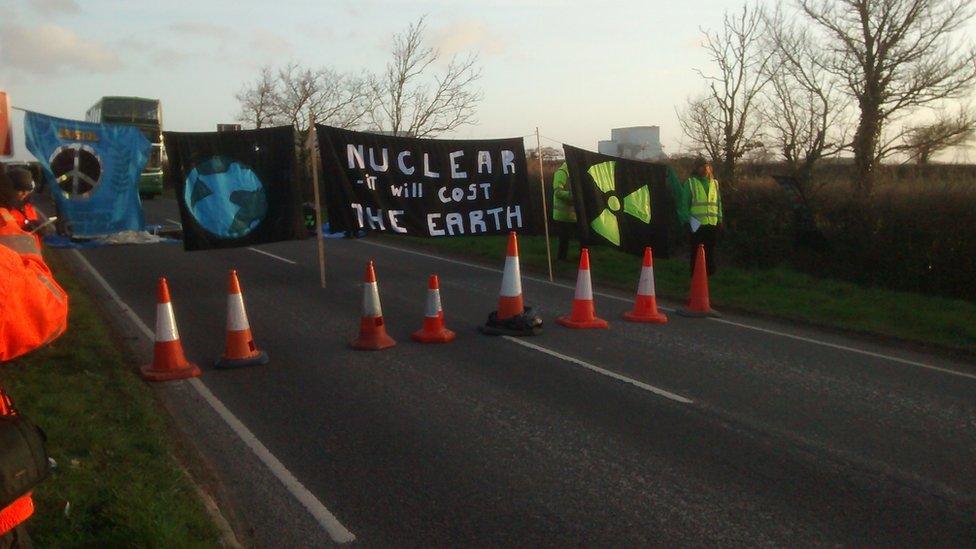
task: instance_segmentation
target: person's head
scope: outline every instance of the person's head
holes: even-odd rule
[[[35,188],[33,177],[30,171],[21,167],[8,167],[5,171],[4,176],[0,177],[0,200],[3,206],[16,208],[22,206],[26,201]]]
[[[698,157],[695,161],[692,172],[694,176],[699,177],[712,177],[712,167],[710,162],[706,159],[702,157]]]

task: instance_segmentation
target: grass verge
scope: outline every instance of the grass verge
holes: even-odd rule
[[[219,533],[201,503],[190,480],[173,457],[169,431],[151,391],[130,369],[95,306],[62,262],[52,254],[48,258],[56,277],[70,295],[69,328],[65,334],[51,345],[4,366],[0,378],[17,407],[47,432],[49,453],[59,466],[34,493],[37,510],[26,526],[38,547],[186,547],[219,545]]]
[[[968,355],[976,355],[976,303],[965,301],[861,286],[847,282],[818,278],[784,267],[765,269],[746,269],[722,265],[709,282],[712,304],[719,309],[723,307],[861,333],[878,335],[960,351]],[[601,246],[590,250],[592,275],[596,284],[635,291],[640,269],[640,258]],[[505,250],[506,236],[487,236],[432,239],[400,236],[395,238],[413,245],[454,255],[470,257],[501,263]],[[680,300],[686,299],[689,285],[689,267],[686,252],[682,249],[674,259],[654,260],[657,295]],[[519,239],[521,264],[525,270],[547,273],[545,237],[524,236]],[[574,280],[577,266],[575,261],[553,263],[556,277]],[[578,258],[578,245],[574,242],[570,247],[570,258]],[[554,237],[551,242],[554,257],[557,243]]]

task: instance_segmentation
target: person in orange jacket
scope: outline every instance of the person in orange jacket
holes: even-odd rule
[[[55,280],[41,255],[39,244],[34,236],[24,231],[8,207],[0,207],[0,365],[46,345],[61,335],[67,328],[68,296]],[[0,510],[0,549],[30,547],[31,543],[23,524],[34,512],[33,502],[29,493]],[[10,400],[0,385],[0,416],[16,413]],[[5,174],[0,170],[0,179],[6,179]]]
[[[23,230],[29,231],[38,228],[47,218],[32,206],[30,198],[36,188],[33,176],[29,170],[19,167],[7,168],[6,175],[6,181],[0,181],[0,206],[8,209]]]

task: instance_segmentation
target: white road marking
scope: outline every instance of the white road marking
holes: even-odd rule
[[[268,468],[271,472],[316,520],[336,543],[349,543],[355,541],[355,536],[341,524],[338,520],[256,437],[206,386],[200,378],[190,378],[189,383],[252,451]],[[122,299],[94,267],[78,250],[74,248],[73,253],[135,325],[148,339],[154,340],[154,333]]]
[[[787,338],[812,344],[849,352],[947,374],[970,379],[976,379],[976,374],[936,366],[894,356],[865,350],[820,340],[733,321],[727,319],[709,317],[707,320]],[[362,243],[464,266],[491,272],[502,273],[500,269],[493,268],[468,262],[452,259],[394,246],[387,245],[360,239]],[[523,277],[540,283],[549,284],[568,289],[575,289],[575,286],[556,282],[550,282],[546,279],[524,275]],[[594,295],[629,303],[630,299],[594,290]],[[659,309],[670,312],[675,310],[659,305]]]
[[[502,336],[502,338],[517,344],[546,354],[577,365],[597,373],[634,386],[657,395],[685,404],[692,404],[693,400],[659,388],[601,368],[581,360],[520,339],[512,336]]]
[[[262,250],[252,247],[248,247],[247,249],[276,259],[293,265],[297,264],[297,262]]]

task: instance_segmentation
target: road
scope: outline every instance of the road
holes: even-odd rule
[[[624,292],[599,291],[596,309],[612,323],[607,331],[571,331],[555,324],[554,317],[569,311],[572,285],[524,277],[525,298],[547,321],[544,335],[523,340],[487,337],[475,331],[496,304],[501,267],[439,258],[405,247],[394,239],[327,240],[327,289],[319,289],[314,240],[277,243],[256,248],[186,253],[174,244],[108,247],[64,253],[84,271],[93,291],[124,324],[154,326],[156,277],[167,275],[186,354],[205,369],[200,383],[178,382],[157,386],[168,409],[207,463],[220,505],[245,545],[321,546],[352,535],[363,545],[601,545],[972,545],[976,540],[976,366],[766,320],[730,315],[716,321],[673,316],[665,326],[631,324],[618,319],[633,297]],[[209,365],[223,350],[226,270],[238,269],[256,342],[272,357],[269,366],[218,372]],[[375,259],[384,315],[397,347],[379,353],[355,352],[346,345],[358,329],[363,271],[367,260]],[[422,322],[427,274],[438,273],[447,323],[460,334],[453,344],[427,347],[408,340]],[[156,200],[144,204],[150,223],[178,219],[173,200]],[[137,328],[128,333],[138,350],[151,344]],[[115,298],[132,310],[124,315]]]

